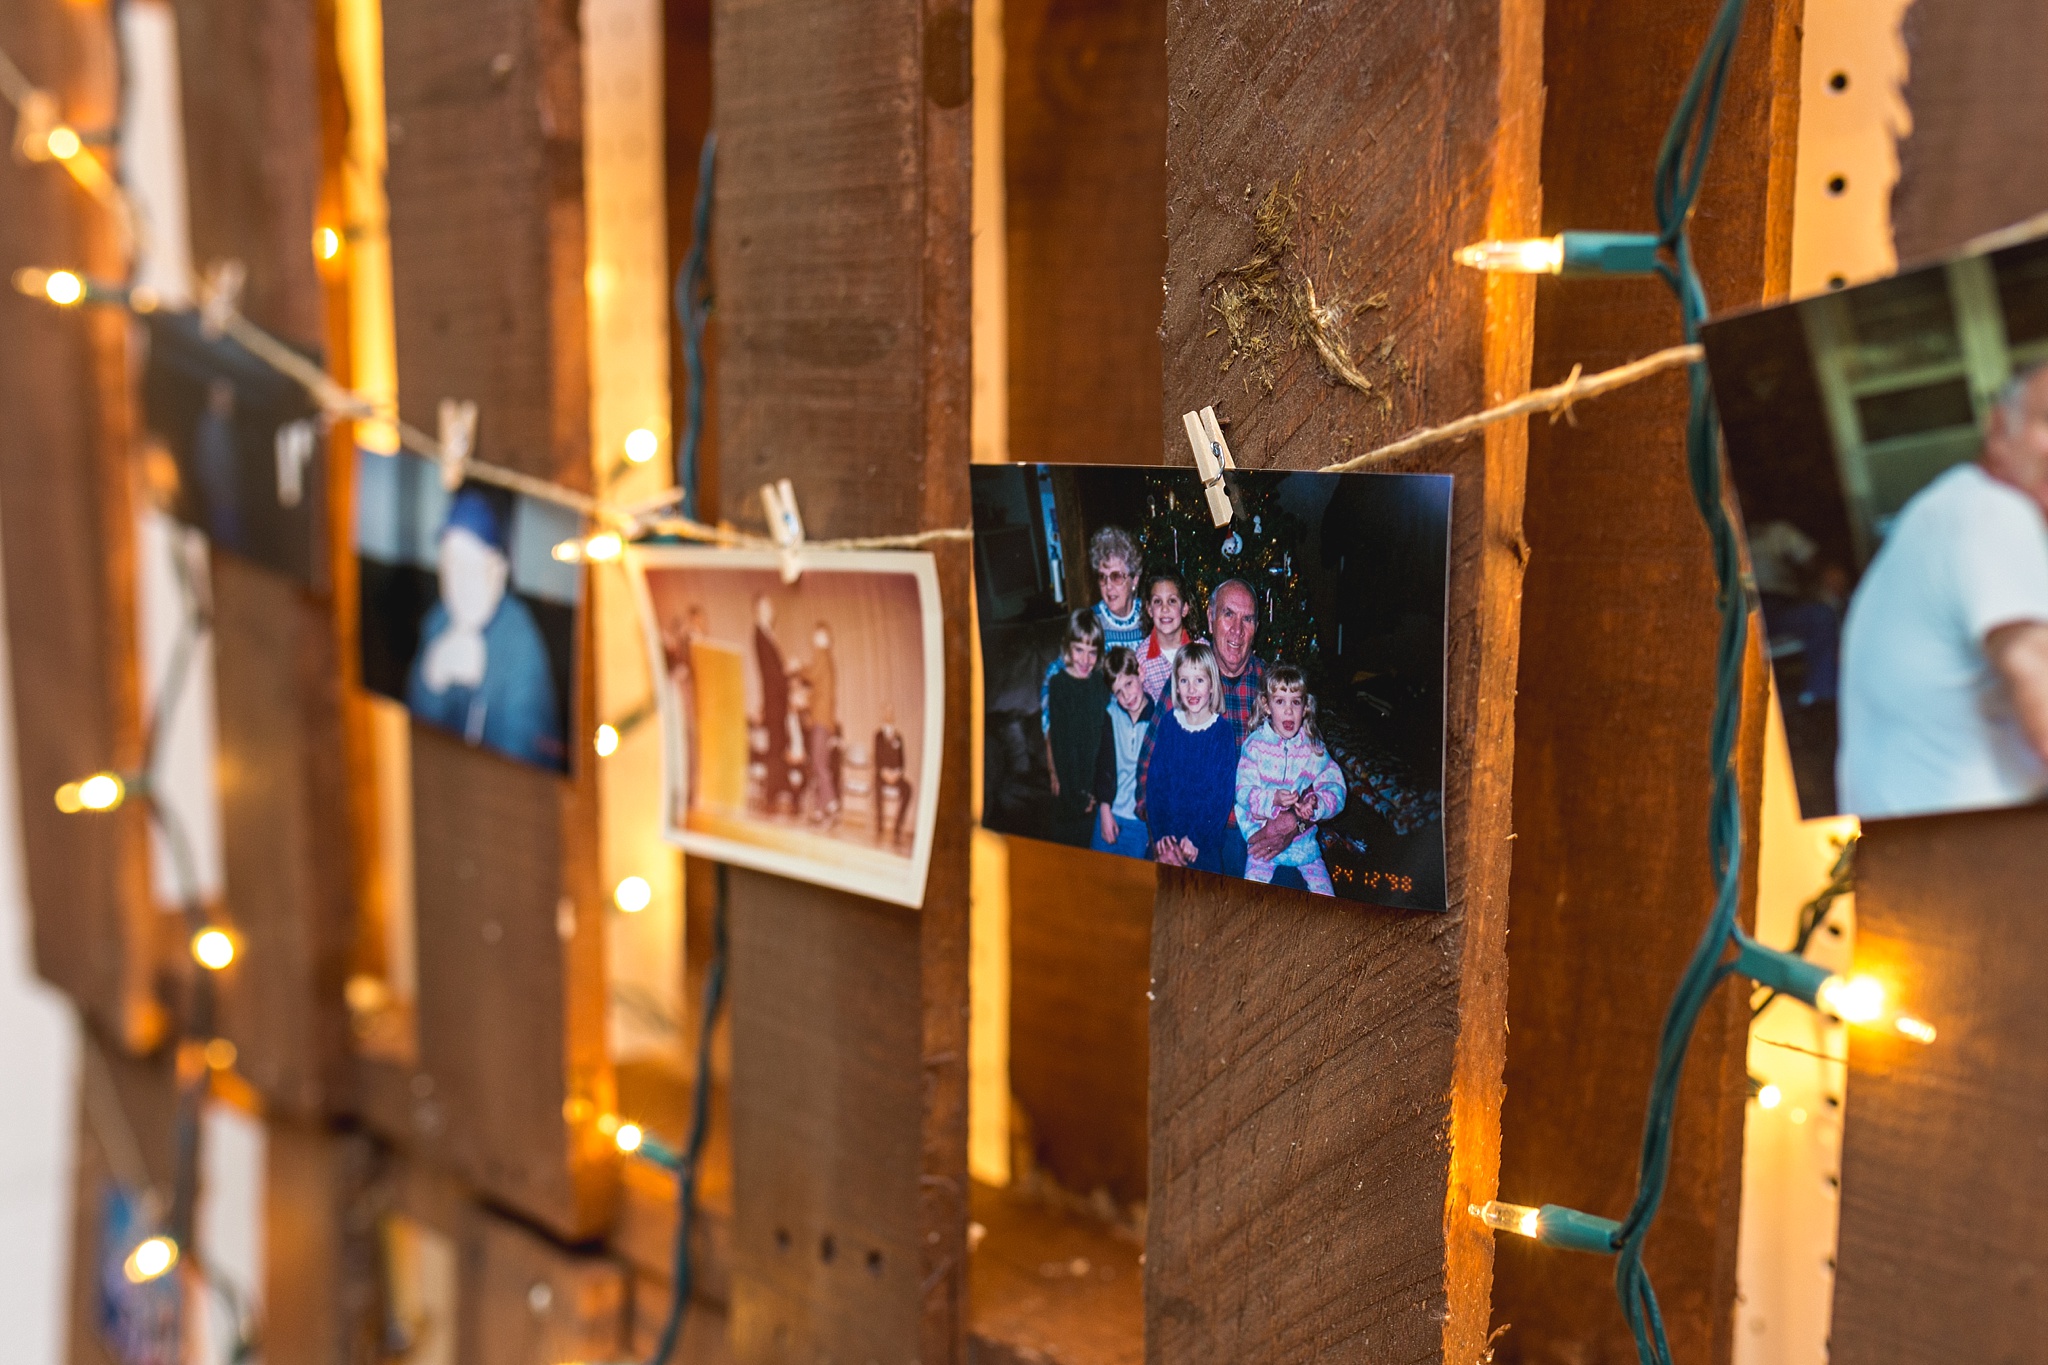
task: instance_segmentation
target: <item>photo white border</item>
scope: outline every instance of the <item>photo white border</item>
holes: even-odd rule
[[[677,828],[674,817],[681,809],[681,787],[688,761],[684,754],[680,771],[672,769],[668,759],[683,752],[682,720],[663,681],[664,656],[646,577],[648,568],[781,572],[783,560],[777,551],[634,543],[628,547],[625,560],[641,621],[647,659],[664,735],[663,806],[660,817],[664,839],[687,853],[918,909],[922,909],[935,831],[946,706],[943,613],[934,555],[924,551],[803,551],[802,573],[881,573],[913,577],[917,584],[924,658],[924,714],[914,839],[907,872],[900,876],[868,874],[735,840]]]

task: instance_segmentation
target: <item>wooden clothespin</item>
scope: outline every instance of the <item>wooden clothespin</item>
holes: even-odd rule
[[[465,467],[473,451],[479,409],[474,401],[443,398],[438,407],[439,439],[439,465],[443,487],[451,492],[460,487],[465,477]]]
[[[1223,527],[1232,521],[1234,510],[1223,480],[1223,471],[1235,469],[1231,453],[1218,423],[1213,405],[1197,411],[1183,413],[1183,422],[1193,451],[1214,526]]]
[[[215,340],[225,333],[231,320],[239,312],[239,303],[246,279],[246,267],[238,259],[217,262],[208,272],[201,284],[199,313],[202,336]]]
[[[804,527],[798,510],[791,479],[783,478],[772,484],[762,484],[760,495],[770,533],[781,551],[781,577],[786,584],[794,584],[801,575],[802,567],[799,553],[805,538]]]

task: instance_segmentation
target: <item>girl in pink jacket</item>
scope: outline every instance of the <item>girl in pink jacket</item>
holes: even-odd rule
[[[1338,814],[1348,793],[1341,769],[1327,752],[1315,722],[1315,703],[1300,669],[1286,665],[1267,668],[1263,688],[1238,763],[1235,781],[1236,823],[1250,843],[1276,818],[1291,817],[1296,831],[1292,841],[1265,858],[1249,854],[1244,875],[1248,880],[1271,883],[1277,866],[1294,867],[1312,892],[1326,896],[1335,894],[1317,839],[1317,824]]]

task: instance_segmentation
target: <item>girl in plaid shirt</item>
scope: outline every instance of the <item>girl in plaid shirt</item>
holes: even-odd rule
[[[1247,857],[1245,879],[1270,884],[1278,866],[1294,867],[1312,892],[1329,896],[1335,893],[1321,853],[1316,826],[1341,811],[1348,791],[1340,768],[1327,752],[1315,722],[1315,702],[1299,669],[1284,664],[1267,668],[1250,735],[1246,736],[1236,769],[1235,813],[1238,827],[1249,840],[1276,818],[1291,817],[1298,832],[1292,841],[1269,858]]]

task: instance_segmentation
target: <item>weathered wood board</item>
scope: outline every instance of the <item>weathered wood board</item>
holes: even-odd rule
[[[117,313],[94,309],[61,312],[8,286],[0,296],[0,412],[0,553],[4,553],[9,664],[25,870],[37,968],[65,991],[106,1035],[139,1052],[157,1044],[168,1025],[152,981],[157,913],[150,902],[146,813],[139,801],[104,816],[64,816],[51,802],[58,786],[100,769],[136,770],[143,740],[136,612],[135,505],[129,453],[133,430],[128,323]],[[117,279],[125,269],[106,213],[55,164],[25,164],[10,154],[0,159],[0,279],[26,267],[69,268]],[[113,121],[115,82],[109,23],[100,9],[30,5],[0,13],[0,43],[27,75],[58,95],[66,116],[89,128]]]
[[[1463,1209],[1494,1194],[1506,1016],[1506,921],[1524,431],[1511,424],[1392,466],[1454,473],[1447,683],[1446,804],[1450,913],[1437,915],[1387,911],[1163,871],[1152,937],[1152,1112],[1145,1350],[1152,1361],[1473,1361],[1487,1336],[1492,1236]],[[1452,264],[1453,249],[1478,238],[1528,235],[1537,225],[1542,6],[1523,0],[1450,7],[1415,2],[1285,10],[1169,4],[1168,254],[1162,441],[1185,464],[1180,413],[1214,403],[1241,466],[1312,468],[1521,391],[1529,375],[1533,289],[1525,280],[1483,277]],[[1335,387],[1313,347],[1297,344],[1300,316],[1255,314],[1234,338],[1215,287],[1263,257],[1285,280],[1310,284],[1373,391]]]
[[[220,1031],[238,1045],[241,1069],[272,1105],[308,1116],[348,1106],[348,1021],[342,993],[355,915],[355,877],[343,732],[342,671],[330,592],[316,593],[216,546],[213,577],[216,720],[227,912],[245,943],[242,962],[222,978]],[[298,0],[267,0],[255,5],[179,0],[176,9],[180,47],[193,254],[199,269],[239,260],[249,273],[240,307],[258,325],[299,345],[322,344],[330,333],[312,243],[325,157],[321,94],[334,76],[332,42],[323,42],[314,6]],[[330,514],[327,534],[348,541],[349,522]]]
[[[2040,966],[2046,953],[2038,911],[2048,872],[2048,818],[2038,809],[1871,824],[1857,852],[1856,968],[1889,977],[1902,1005],[1937,1024],[1940,1038],[1928,1048],[1852,1030],[1844,1116],[1842,1201],[1830,1354],[1840,1365],[1916,1365],[1932,1361],[2030,1359],[2048,1328],[2036,1284],[2043,1199]],[[1970,238],[2048,209],[2048,151],[2016,111],[2037,108],[2048,95],[2048,75],[2025,57],[2048,32],[2048,14],[2012,0],[1923,0],[1907,13],[1912,131],[1900,144],[1901,177],[1892,201],[1899,259],[1910,264],[1954,251]]]
[[[1621,1217],[1633,1196],[1643,1113],[1668,998],[1710,912],[1714,893],[1705,846],[1711,775],[1707,759],[1718,626],[1710,551],[1685,472],[1686,377],[1676,371],[1580,407],[1573,424],[1531,421],[1525,532],[1530,543],[1516,712],[1515,863],[1510,894],[1508,1058],[1500,1197]],[[1544,233],[1571,228],[1655,230],[1650,178],[1665,123],[1719,5],[1706,0],[1659,8],[1552,0],[1545,15]],[[1647,1255],[1675,1353],[1686,1360],[1727,1361],[1732,1339],[1749,1011],[1733,985],[1715,995],[1689,1050],[1669,1191]],[[1717,309],[1746,305],[1783,292],[1789,268],[1790,182],[1798,68],[1796,4],[1751,4],[1693,234],[1708,293]],[[1502,1363],[1629,1357],[1633,1346],[1614,1296],[1612,1263],[1500,1237],[1493,1319],[1511,1326],[1495,1348]],[[1596,372],[1679,341],[1671,294],[1656,279],[1546,279],[1538,288],[1533,384],[1557,384],[1577,365]],[[1753,869],[1765,705],[1762,669],[1750,668],[1738,765]]]
[[[714,121],[720,137],[714,244],[722,513],[758,526],[754,489],[771,477],[791,477],[812,538],[966,525],[971,27],[966,9],[904,0],[830,9],[770,0],[725,0],[713,7]],[[966,554],[957,544],[936,547],[945,604],[947,747],[938,799],[940,816],[923,910],[914,913],[748,872],[731,874],[734,1194],[732,1337],[735,1359],[752,1363],[795,1358],[960,1360],[965,1346],[967,958]]]
[[[573,486],[589,486],[589,412],[585,328],[580,55],[573,10],[521,0],[465,0],[465,4],[390,8],[385,15],[390,214],[401,408],[408,420],[431,431],[442,398],[479,403],[478,457]],[[611,1078],[604,1050],[603,899],[596,862],[596,795],[588,763],[566,779],[467,747],[452,737],[415,724],[412,754],[418,935],[420,1072],[412,1078],[415,1134],[484,1192],[567,1237],[593,1234],[606,1223],[615,1185],[615,1159],[593,1126],[564,1119],[568,1100],[589,1100],[589,1118],[609,1108]],[[590,733],[588,673],[575,686],[567,733]]]

